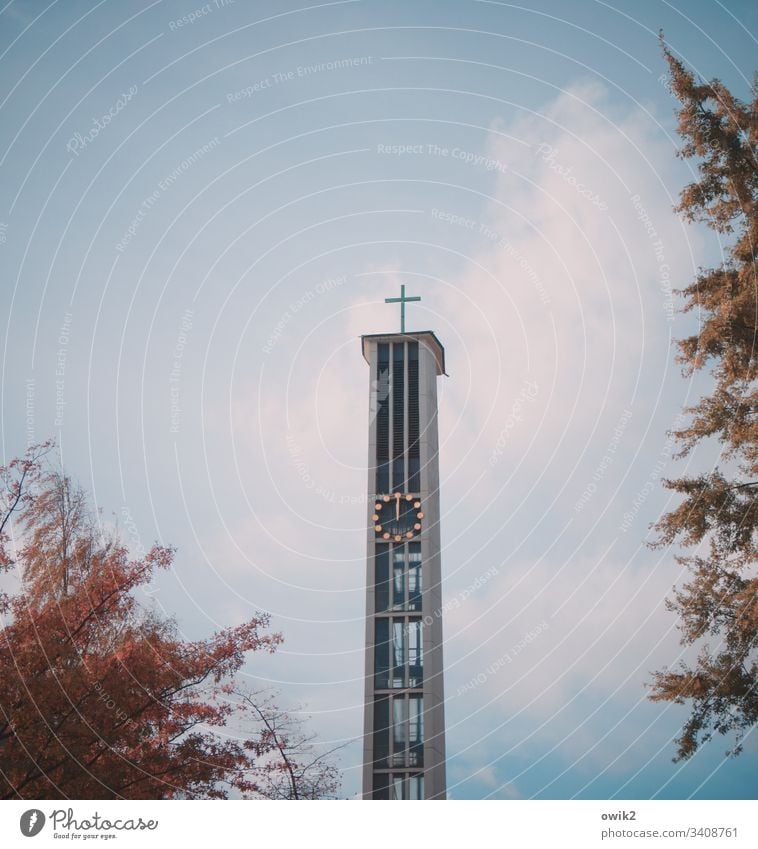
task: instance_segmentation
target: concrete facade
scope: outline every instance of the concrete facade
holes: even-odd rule
[[[444,350],[432,331],[410,333],[362,336],[363,354],[370,367],[370,411],[368,467],[367,539],[363,798],[405,798],[446,799],[440,523],[437,405],[437,377],[445,373]],[[385,543],[375,528],[375,507],[382,497],[400,490],[391,485],[386,493],[377,491],[377,445],[378,411],[386,393],[389,406],[391,455],[396,453],[397,430],[392,429],[394,409],[393,370],[388,385],[379,378],[378,346],[388,344],[394,370],[396,345],[404,352],[403,450],[409,455],[409,401],[412,395],[409,359],[411,346],[418,351],[418,434],[419,475],[415,479],[408,471],[411,462],[406,459],[406,485],[415,480],[419,486],[408,492],[421,500],[422,526],[410,541]],[[412,675],[410,648],[405,647],[406,676],[382,679],[382,671],[376,668],[378,628],[398,628],[402,622],[408,643],[411,629],[421,628],[422,681]],[[413,608],[377,600],[377,550],[383,550],[391,568],[403,556],[409,569],[420,544],[420,610],[417,596]],[[399,630],[391,632],[396,637],[386,651],[395,658],[404,639]],[[407,729],[401,728],[398,717],[407,715],[410,708],[411,718]],[[421,699],[423,721],[413,724],[413,712],[418,710]],[[423,736],[423,757],[420,745],[411,745],[418,736]],[[396,748],[398,739],[409,740],[405,749]],[[379,715],[389,711],[388,728]],[[379,619],[390,620],[384,626],[376,624]],[[399,583],[412,578],[399,576]]]

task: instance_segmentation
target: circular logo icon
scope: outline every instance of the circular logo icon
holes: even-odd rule
[[[33,837],[39,834],[45,825],[45,816],[41,810],[37,809],[30,809],[22,814],[20,821],[20,829],[23,835],[29,837]]]

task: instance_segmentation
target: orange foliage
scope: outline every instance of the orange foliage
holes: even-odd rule
[[[213,732],[240,710],[227,696],[231,682],[250,652],[275,650],[281,636],[267,633],[268,617],[261,615],[200,641],[184,641],[171,620],[140,610],[132,591],[150,581],[156,571],[172,568],[174,551],[158,545],[137,561],[115,539],[101,540],[89,519],[82,494],[61,474],[42,473],[39,462],[43,449],[0,470],[3,497],[0,532],[6,534],[10,517],[19,516],[25,543],[13,557],[7,535],[0,538],[0,562],[5,569],[15,564],[23,576],[23,589],[15,595],[0,595],[3,628],[0,632],[0,798],[223,798],[232,790],[243,796],[260,795],[257,755],[266,749],[258,740],[239,742]]]

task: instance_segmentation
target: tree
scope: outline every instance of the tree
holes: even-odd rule
[[[232,728],[250,718],[255,701],[234,699],[235,677],[249,652],[274,652],[282,637],[268,632],[269,618],[262,614],[201,641],[182,640],[175,621],[140,608],[132,592],[160,570],[173,567],[174,549],[156,545],[142,558],[133,560],[115,535],[102,537],[83,493],[64,473],[42,468],[45,445],[0,469],[0,570],[16,565],[22,584],[17,593],[0,595],[0,798],[226,798],[230,792],[245,797],[268,797],[270,773],[279,756],[276,741],[261,733],[247,741]],[[13,557],[8,530],[16,517],[22,538]],[[290,760],[299,769],[296,751]]]
[[[260,790],[266,798],[285,800],[310,800],[335,796],[340,784],[339,772],[332,759],[333,754],[344,746],[340,745],[323,751],[318,751],[315,734],[305,731],[303,720],[280,709],[276,704],[272,694],[252,693],[241,691],[236,694],[259,732],[257,738],[261,747],[258,775]]]
[[[698,178],[683,190],[676,210],[689,222],[702,222],[731,241],[721,266],[699,270],[695,280],[679,293],[685,297],[683,312],[697,311],[700,321],[699,333],[680,340],[678,358],[685,376],[709,367],[713,380],[712,391],[687,410],[688,424],[672,433],[679,446],[678,457],[686,457],[700,444],[716,441],[721,444],[720,466],[707,473],[664,481],[666,487],[682,496],[679,504],[658,521],[656,546],[681,544],[690,551],[676,559],[688,569],[689,579],[667,603],[679,616],[682,644],[699,648],[696,662],[655,673],[650,699],[690,705],[691,713],[677,741],[677,760],[686,759],[716,733],[735,736],[730,754],[740,753],[745,732],[758,721],[758,578],[756,574],[756,531],[758,520],[758,393],[755,378],[758,336],[758,279],[755,272],[758,235],[758,87],[754,84],[751,103],[742,103],[719,81],[701,82],[663,45],[670,72],[672,90],[680,102],[678,131],[684,142],[679,156],[698,160]]]
[[[23,575],[28,591],[35,595],[35,601],[67,595],[72,575],[84,575],[89,571],[95,548],[96,532],[87,508],[87,501],[85,491],[59,470],[49,470],[40,477],[36,496],[26,505],[22,526],[29,537],[22,550]],[[102,544],[103,551],[111,545],[110,541]]]
[[[41,461],[52,448],[52,442],[47,442],[37,445],[31,446],[23,457],[14,459],[5,466],[0,466],[0,568],[7,568],[14,564],[8,554],[9,534],[7,530],[13,516],[31,504],[33,500],[33,489],[42,474]],[[5,597],[0,594],[0,600]]]

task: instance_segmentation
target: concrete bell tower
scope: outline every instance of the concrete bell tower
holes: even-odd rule
[[[370,400],[367,532],[367,581],[363,787],[363,799],[446,799],[438,443],[437,378],[445,373],[444,349],[432,331],[405,332],[405,302],[419,298],[406,298],[404,285],[400,297],[386,300],[401,305],[401,332],[362,336],[362,351],[370,369]]]

